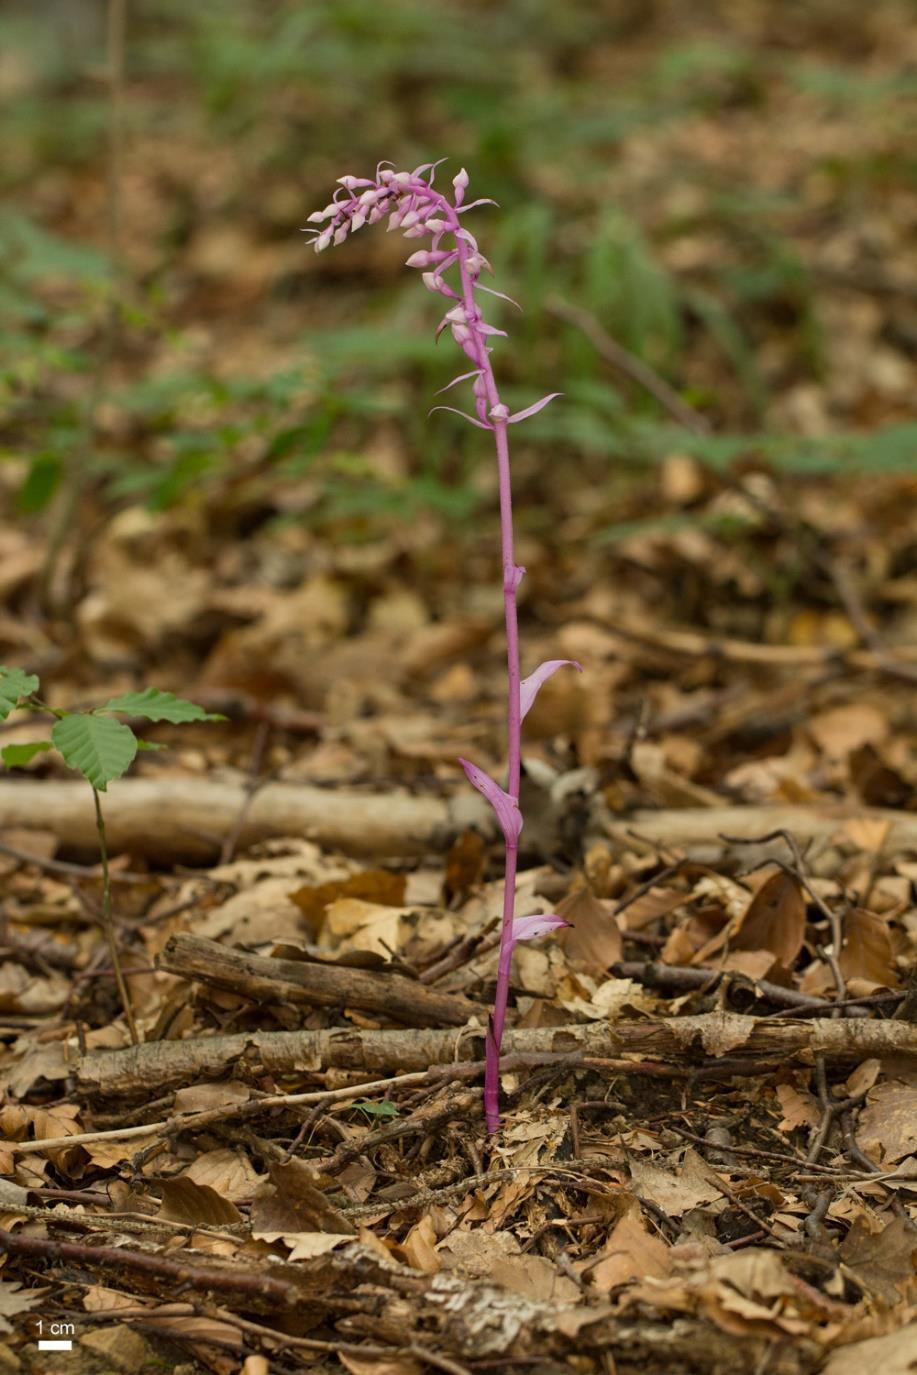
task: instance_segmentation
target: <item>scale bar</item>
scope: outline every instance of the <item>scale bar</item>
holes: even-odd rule
[[[71,1351],[73,1344],[71,1339],[50,1340],[38,1340],[37,1346],[39,1351]]]

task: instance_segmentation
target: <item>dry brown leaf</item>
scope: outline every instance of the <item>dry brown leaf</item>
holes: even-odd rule
[[[185,1175],[161,1181],[162,1201],[157,1217],[165,1220],[196,1225],[234,1225],[243,1221],[243,1217],[234,1204],[208,1185],[199,1184]]]
[[[614,964],[621,959],[623,948],[621,933],[610,906],[597,899],[588,887],[582,886],[565,898],[557,907],[557,913],[572,925],[558,934],[558,942],[570,961],[597,975],[602,975]]]
[[[336,1357],[351,1375],[422,1375],[423,1368],[419,1362],[410,1357],[395,1356],[379,1358],[359,1358],[351,1354],[339,1352]]]
[[[848,1345],[833,1353],[822,1370],[821,1375],[862,1375],[866,1372],[873,1372],[877,1375],[913,1375],[917,1370],[917,1323],[911,1323],[896,1332]]]
[[[761,950],[770,952],[787,969],[791,969],[803,945],[806,916],[806,906],[800,886],[796,879],[782,870],[777,870],[765,882],[754,895],[731,942],[733,949],[746,951]]]
[[[627,905],[626,909],[617,920],[620,928],[630,931],[639,931],[675,911],[685,903],[686,899],[684,892],[659,886],[654,887]]]
[[[430,1275],[438,1273],[442,1265],[436,1251],[436,1232],[431,1218],[427,1213],[409,1231],[404,1240],[396,1249],[396,1253],[400,1256],[413,1268]]]
[[[838,962],[845,979],[861,979],[880,987],[896,987],[899,981],[888,924],[886,919],[858,906],[846,915],[844,923],[844,940]]]
[[[326,910],[321,943],[339,950],[357,950],[370,952],[386,957],[401,946],[403,918],[410,914],[411,909],[367,902],[356,898],[341,898],[331,903]]]
[[[606,1293],[632,1280],[662,1279],[670,1272],[671,1264],[668,1246],[656,1235],[648,1231],[643,1220],[642,1210],[634,1201],[629,1206],[608,1237],[600,1259],[597,1264],[590,1262],[586,1268],[590,1279],[600,1291]]]
[[[856,1138],[858,1145],[879,1164],[892,1164],[917,1150],[917,1087],[894,1080],[878,1084],[868,1092],[866,1107],[861,1112],[857,1123]]]
[[[262,1183],[254,1195],[251,1211],[252,1232],[254,1236],[264,1238],[293,1233],[331,1233],[340,1236],[354,1236],[355,1229],[345,1216],[333,1206],[316,1186],[313,1173],[303,1162],[294,1158],[284,1163],[272,1163],[269,1167],[270,1182]]]
[[[888,734],[888,724],[884,713],[870,703],[858,701],[833,708],[818,714],[809,720],[809,731],[822,751],[833,758],[840,758],[865,745],[878,745]]]
[[[405,874],[393,873],[386,870],[374,869],[360,872],[338,880],[317,885],[304,885],[289,894],[290,900],[300,908],[313,934],[317,935],[321,928],[327,908],[338,899],[347,897],[360,899],[369,903],[397,907],[404,903],[407,878]]]
[[[910,1229],[905,1218],[899,1215],[878,1232],[871,1231],[861,1217],[856,1219],[840,1246],[840,1255],[845,1264],[864,1288],[892,1305],[900,1303],[907,1285],[913,1285],[917,1279],[917,1234]]]
[[[0,1012],[22,1015],[42,1015],[58,1011],[65,1003],[69,994],[68,980],[55,971],[47,975],[37,975],[18,963],[6,962],[0,965]]]
[[[107,1369],[121,1371],[128,1375],[153,1366],[156,1360],[155,1350],[142,1336],[125,1323],[116,1326],[94,1328],[79,1337],[80,1346],[85,1347],[103,1359]],[[240,1341],[238,1329],[235,1329],[236,1337]]]
[[[138,1298],[127,1295],[119,1291],[97,1284],[89,1285],[83,1294],[82,1300],[84,1309],[89,1312],[99,1312],[121,1308],[136,1308],[142,1303]]]
[[[801,1127],[816,1127],[821,1119],[821,1111],[817,1102],[810,1093],[799,1090],[789,1083],[777,1084],[776,1093],[784,1117],[778,1124],[778,1131],[790,1132]]]
[[[223,1197],[233,1201],[250,1198],[263,1177],[257,1174],[246,1154],[226,1147],[200,1154],[184,1172],[184,1176],[201,1185],[208,1185]]]
[[[633,1160],[630,1165],[632,1187],[635,1193],[660,1207],[669,1217],[678,1217],[703,1203],[714,1202],[722,1197],[722,1189],[717,1185],[715,1171],[690,1147],[686,1152],[682,1166],[677,1174],[647,1161]]]

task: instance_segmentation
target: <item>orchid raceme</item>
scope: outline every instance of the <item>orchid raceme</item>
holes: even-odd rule
[[[581,668],[570,660],[547,660],[522,681],[520,672],[516,593],[526,570],[515,563],[507,428],[538,413],[561,393],[551,392],[515,414],[502,402],[491,365],[492,340],[507,334],[484,320],[479,292],[517,304],[509,297],[480,283],[482,272],[492,271],[474,236],[465,228],[461,218],[476,206],[496,203],[489,200],[464,201],[470,178],[463,168],[452,180],[452,199],[432,187],[438,162],[404,172],[380,163],[374,178],[342,176],[330,204],[309,216],[316,252],[343,243],[349,234],[387,218],[387,230],[400,230],[406,238],[428,241],[409,256],[405,265],[420,271],[425,288],[448,304],[435,336],[448,329],[471,365],[440,390],[445,392],[464,383],[471,383],[473,414],[447,404],[432,409],[449,411],[494,434],[498,473],[508,677],[507,712],[508,770],[505,790],[474,763],[460,760],[470,782],[492,805],[505,841],[505,884],[496,994],[487,1035],[484,1101],[487,1128],[491,1133],[499,1127],[499,1061],[508,997],[512,952],[517,941],[541,935],[568,924],[552,914],[518,918],[514,915],[518,844],[523,822],[519,806],[521,762],[521,724],[543,683],[561,666]]]

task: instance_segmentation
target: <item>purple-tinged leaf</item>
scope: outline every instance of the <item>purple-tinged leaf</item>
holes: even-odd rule
[[[582,672],[582,667],[577,661],[558,659],[543,662],[534,672],[523,680],[520,685],[520,694],[521,716],[523,720],[534,702],[538,692],[545,681],[553,675],[560,667],[568,665],[574,667],[578,672]]]
[[[511,948],[515,946],[519,941],[533,939],[555,930],[571,926],[569,922],[554,913],[532,915],[525,917],[518,917],[513,920],[511,931]]]
[[[517,843],[524,822],[516,800],[504,790],[484,771],[464,758],[459,758],[460,762],[470,783],[480,792],[493,807],[507,844]]]
[[[476,369],[456,377],[435,393],[437,395],[442,394],[461,382],[477,377],[481,375],[481,369]]]
[[[487,287],[478,282],[475,289],[483,291],[490,295],[506,301],[522,313],[523,309],[520,304],[506,294],[502,292]]]
[[[488,337],[492,336],[507,337],[507,332],[482,321],[475,326],[476,333]]]
[[[498,206],[497,202],[490,198],[480,198],[475,201],[462,206],[458,211],[460,214],[477,207],[484,205],[489,205]]]
[[[510,416],[507,423],[518,423],[538,413],[554,399],[563,394],[558,392],[549,394],[525,409]]]
[[[435,406],[427,414],[431,415],[436,411],[447,411],[456,414],[479,428],[490,430],[494,428],[490,425],[486,424],[478,419],[458,409],[447,406]]]

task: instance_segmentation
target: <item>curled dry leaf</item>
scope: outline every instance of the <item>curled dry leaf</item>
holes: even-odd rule
[[[911,1323],[895,1332],[854,1343],[834,1352],[822,1370],[822,1375],[862,1375],[869,1371],[881,1372],[881,1375],[913,1375],[917,1365],[917,1323]]]
[[[595,897],[589,887],[583,886],[567,896],[558,906],[558,915],[569,923],[569,929],[558,938],[569,960],[596,975],[602,975],[622,957],[623,947],[620,929],[610,907]]]
[[[733,949],[743,951],[763,950],[769,952],[787,969],[792,967],[803,945],[806,915],[806,905],[800,885],[794,877],[782,870],[777,870],[765,882],[754,895],[732,940]]]
[[[661,1238],[647,1229],[639,1204],[634,1199],[609,1235],[600,1260],[588,1266],[588,1274],[596,1288],[605,1293],[633,1280],[660,1279],[668,1275],[671,1267],[669,1248]]]
[[[838,962],[845,979],[865,980],[868,984],[883,987],[897,987],[899,981],[888,923],[884,918],[860,906],[847,913],[844,924],[844,940]]]
[[[199,1184],[186,1176],[161,1181],[162,1203],[157,1215],[160,1219],[188,1224],[216,1226],[237,1224],[243,1221],[242,1215],[232,1202],[208,1185]]]
[[[878,1084],[869,1091],[866,1107],[861,1112],[857,1126],[856,1139],[862,1150],[879,1164],[889,1165],[917,1151],[917,1086],[893,1080]]]

